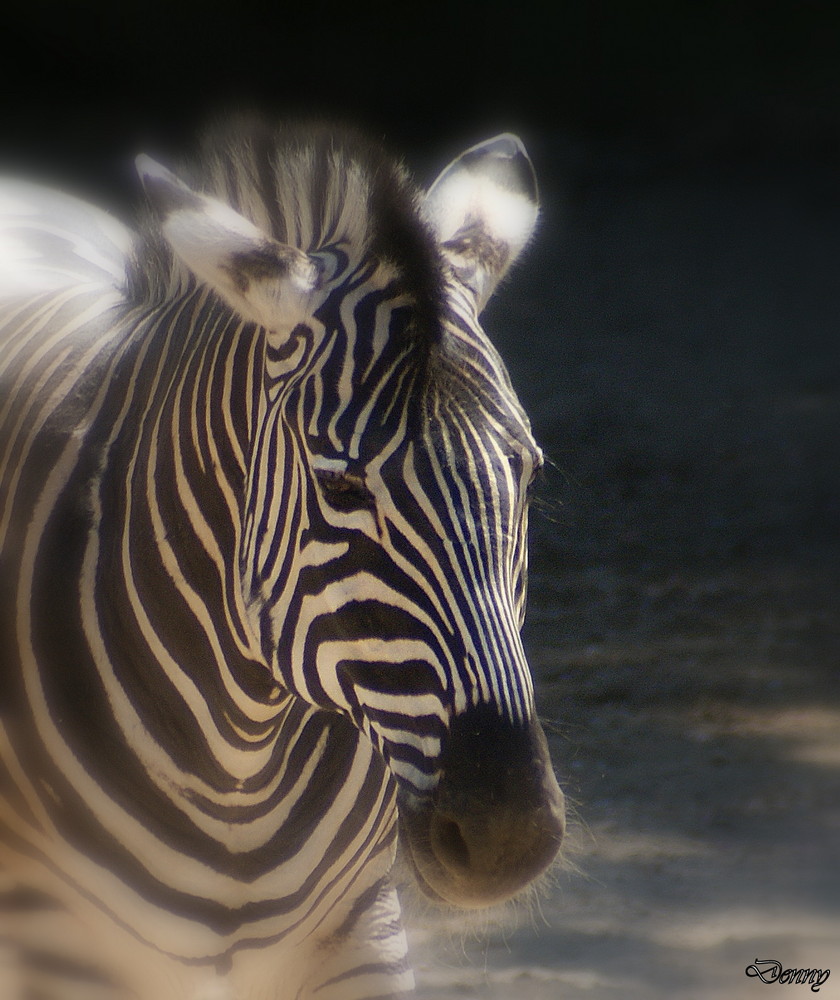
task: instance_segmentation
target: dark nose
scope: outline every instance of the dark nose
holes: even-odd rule
[[[409,845],[421,885],[450,902],[463,906],[484,906],[512,897],[554,861],[564,835],[564,800],[552,770],[544,733],[536,720],[519,726],[503,719],[490,707],[480,706],[454,718],[442,758],[440,780],[429,805],[407,825]]]

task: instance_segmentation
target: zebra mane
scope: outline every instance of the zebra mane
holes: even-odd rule
[[[352,267],[367,257],[390,265],[414,302],[427,335],[437,327],[441,298],[441,264],[435,240],[420,214],[420,191],[401,162],[392,158],[380,144],[350,128],[322,123],[303,125],[273,123],[257,116],[237,117],[218,124],[204,133],[196,158],[175,166],[176,172],[194,189],[223,201],[277,240],[311,253],[326,245],[338,244]],[[148,211],[141,221],[141,233],[128,278],[129,297],[135,305],[158,298],[172,288],[175,264],[155,218]]]

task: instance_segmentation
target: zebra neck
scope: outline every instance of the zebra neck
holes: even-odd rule
[[[113,414],[101,472],[98,557],[108,578],[119,580],[123,588],[111,602],[115,635],[126,634],[119,645],[127,657],[137,657],[136,649],[144,650],[143,659],[162,666],[168,678],[183,676],[186,687],[204,691],[200,701],[220,706],[218,714],[259,742],[276,716],[285,695],[273,681],[247,619],[238,572],[250,444],[262,389],[264,340],[259,330],[238,320],[209,293],[197,290],[184,302],[158,308],[134,339],[131,354],[124,359],[121,384],[130,386],[117,414]],[[139,662],[133,670],[147,669]]]

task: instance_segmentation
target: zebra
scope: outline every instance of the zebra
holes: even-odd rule
[[[527,517],[530,488],[543,460],[501,358],[479,325],[484,304],[533,235],[538,201],[534,169],[519,138],[505,133],[467,149],[424,192],[381,144],[349,128],[244,117],[213,126],[176,174],[143,154],[136,162],[145,204],[134,227],[72,196],[22,180],[0,184],[0,539],[0,906],[3,1000],[367,1000],[407,996],[415,989],[393,870],[397,847],[422,894],[442,907],[483,908],[512,897],[554,862],[564,831],[564,800],[551,765],[520,633],[526,599]]]

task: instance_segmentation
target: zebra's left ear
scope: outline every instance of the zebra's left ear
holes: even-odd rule
[[[287,333],[306,316],[314,292],[320,287],[323,271],[321,264],[298,249],[275,240],[228,206],[213,198],[195,192],[168,170],[145,155],[140,155],[135,162],[149,200],[160,220],[163,233],[178,258],[202,281],[208,284],[246,320],[257,323],[281,334]]]
[[[481,311],[502,277],[530,239],[535,227],[538,211],[538,190],[533,166],[520,139],[512,134],[505,133],[468,149],[453,161],[440,175],[430,188],[425,198],[423,212],[460,279],[475,292],[477,311]]]

